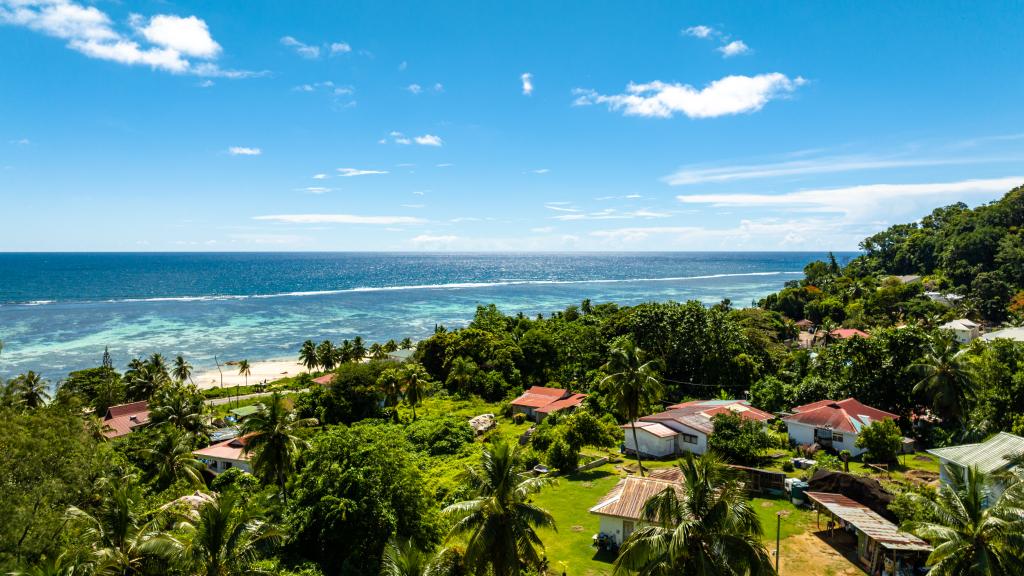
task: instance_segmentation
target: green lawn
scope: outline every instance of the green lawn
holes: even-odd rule
[[[752,498],[751,505],[759,517],[763,531],[763,540],[770,550],[774,550],[777,526],[779,525],[777,515],[782,512],[781,535],[782,539],[813,529],[814,521],[814,512],[798,508],[787,499],[781,498]]]
[[[599,531],[599,518],[587,511],[621,479],[611,463],[595,469],[560,477],[555,485],[549,487],[534,497],[534,502],[554,515],[557,525],[557,533],[549,530],[541,530],[540,536],[544,542],[551,572],[560,575],[564,569],[569,576],[594,576],[611,573],[611,562],[615,559],[607,555],[598,556],[596,550],[592,545],[592,536]]]

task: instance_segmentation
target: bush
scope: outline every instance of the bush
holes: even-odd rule
[[[547,453],[547,462],[549,466],[563,473],[573,472],[578,467],[579,459],[579,453],[571,447],[567,441],[563,438],[557,438],[551,445]]]
[[[767,376],[756,382],[752,386],[750,390],[750,401],[752,405],[760,409],[773,413],[778,412],[786,408],[786,395],[785,384],[780,380],[773,376]]]
[[[425,451],[433,456],[457,453],[461,447],[473,441],[475,434],[467,422],[459,418],[449,416],[430,419],[421,419],[414,422],[406,428],[406,436],[416,448]]]
[[[784,461],[781,467],[782,471],[785,472],[790,473],[788,472],[793,472],[795,468],[791,460],[788,460]]]
[[[759,422],[744,419],[739,415],[730,412],[715,415],[712,419],[714,433],[708,436],[708,449],[720,454],[730,461],[737,464],[748,465],[756,463],[761,457],[762,451],[772,446],[772,440]]]
[[[864,459],[876,462],[895,462],[902,445],[902,435],[896,423],[890,419],[874,421],[868,426],[862,429],[856,441],[856,446],[867,450]]]
[[[520,449],[517,454],[521,465],[528,470],[533,468],[541,463],[541,457],[539,453],[531,447],[527,446]]]
[[[515,413],[512,418],[514,424],[523,424],[526,420],[526,415],[523,413]]]

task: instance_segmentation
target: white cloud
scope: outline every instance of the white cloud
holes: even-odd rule
[[[377,225],[397,225],[422,223],[423,219],[406,216],[371,216],[344,214],[279,214],[273,215],[255,216],[253,220],[268,221],[295,224],[354,224]]]
[[[440,168],[452,167],[455,165],[452,163],[440,163],[435,165],[435,167]]]
[[[443,92],[444,90],[444,86],[442,83],[438,82],[434,84],[433,89],[436,92]]]
[[[327,187],[317,186],[309,186],[302,189],[304,192],[317,195],[324,194],[331,191],[332,189]]]
[[[145,65],[157,70],[210,77],[241,78],[263,75],[263,73],[240,70],[224,70],[211,60],[220,55],[221,47],[213,39],[204,21],[194,16],[155,15],[146,23],[142,16],[132,14],[127,21],[148,44],[144,46],[117,29],[109,16],[94,6],[84,6],[69,0],[0,0],[0,23],[25,27],[68,42],[68,47],[89,57],[130,65]],[[189,58],[196,58],[207,61],[193,62]]]
[[[561,212],[577,213],[582,211],[579,209],[565,207],[569,203],[557,202],[549,202],[544,205],[544,207],[550,210]]]
[[[428,191],[418,190],[417,191],[413,191],[412,194],[418,196],[424,196],[427,192]]]
[[[530,171],[531,173],[541,175],[546,174],[550,172],[550,169],[546,168],[541,168],[539,169],[535,169]]]
[[[533,75],[527,72],[520,75],[522,94],[528,96],[532,95],[534,89],[533,80]]]
[[[608,208],[596,212],[564,214],[552,217],[552,219],[563,221],[604,220],[618,220],[642,218],[643,219],[653,219],[671,217],[670,213],[662,212],[658,212],[646,209],[642,209],[631,211],[619,211],[612,208]],[[556,209],[548,205],[547,208]]]
[[[344,42],[335,42],[330,44],[330,51],[332,55],[337,54],[342,54],[349,53],[352,51],[351,47],[348,43]]]
[[[207,79],[200,81],[197,85],[202,88],[209,88],[215,85],[214,81]]]
[[[749,46],[741,40],[735,40],[717,48],[717,50],[722,53],[723,57],[727,58],[735,56],[747,54],[751,52]]]
[[[183,18],[171,15],[158,15],[151,18],[147,26],[137,29],[151,43],[174,50],[184,55],[208,59],[218,56],[221,51],[221,46],[212,39],[205,21],[193,16]]]
[[[389,171],[359,169],[351,168],[338,168],[337,170],[341,176],[348,177],[368,175],[376,175],[387,174]]]
[[[686,28],[682,32],[683,34],[703,39],[709,37],[716,32],[714,29],[705,25],[697,25]]]
[[[800,77],[792,79],[781,73],[769,73],[755,76],[729,76],[716,80],[699,90],[689,85],[656,81],[644,84],[629,83],[625,94],[603,95],[593,90],[579,89],[574,91],[577,97],[573,105],[607,104],[610,110],[623,111],[623,115],[666,118],[672,117],[676,113],[681,113],[691,118],[710,118],[758,111],[769,101],[783,97],[793,92],[806,81]]]
[[[413,94],[420,94],[422,91],[422,87],[418,84],[414,83],[407,86],[406,90]]]
[[[281,44],[294,49],[296,53],[304,58],[311,59],[317,59],[320,55],[320,49],[318,46],[308,45],[291,36],[285,36],[280,39]]]
[[[459,237],[454,235],[438,235],[422,234],[410,239],[411,243],[419,247],[429,248],[432,247],[443,247],[459,240]]]
[[[229,154],[233,155],[250,156],[258,156],[262,154],[261,148],[255,147],[249,147],[233,146],[228,149]]]
[[[443,140],[438,136],[430,134],[414,137],[415,142],[420,145],[431,146],[439,147],[443,145]]]
[[[323,180],[328,178],[329,177],[327,174],[323,173],[319,173],[312,176],[312,178],[316,180]]]
[[[425,207],[425,204],[401,204],[400,206],[404,208],[415,209],[421,209]]]
[[[826,189],[815,189],[777,194],[742,193],[738,194],[697,194],[676,196],[678,201],[688,204],[704,204],[720,208],[741,207],[747,209],[759,207],[805,212],[842,214],[850,221],[868,222],[881,218],[889,220],[920,216],[921,212],[940,203],[949,201],[990,199],[993,194],[1003,193],[1024,182],[1024,175],[1003,178],[966,180],[949,182],[906,184],[875,184]]]

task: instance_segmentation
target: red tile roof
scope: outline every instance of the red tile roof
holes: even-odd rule
[[[869,338],[870,335],[858,329],[853,329],[842,328],[838,329],[834,329],[829,333],[836,338],[845,339],[849,339],[855,337]]]
[[[568,408],[574,408],[580,406],[585,398],[588,396],[585,394],[577,393],[550,403],[537,409],[536,412],[543,414],[547,414]]]
[[[103,435],[108,438],[116,438],[129,434],[134,429],[148,423],[149,417],[148,402],[143,401],[113,406],[109,407],[103,421]]]
[[[193,451],[193,454],[197,456],[240,461],[247,461],[251,458],[244,452],[247,436],[243,436],[222,442],[200,449]]]
[[[118,405],[108,407],[105,417],[106,419],[148,411],[148,401],[138,401],[136,402]]]
[[[330,373],[313,379],[314,383],[322,385],[330,385],[334,377],[334,373]]]
[[[568,395],[568,391],[564,389],[552,388],[537,386],[533,386],[527,390],[520,396],[510,403],[514,406],[521,406],[533,408],[538,408],[546,406],[551,403],[564,398]]]
[[[841,432],[859,433],[860,429],[874,421],[886,419],[897,419],[897,415],[864,405],[852,397],[841,401],[824,400],[797,407],[793,409],[794,414],[783,419],[787,422],[794,422],[814,426],[818,428],[830,428]]]

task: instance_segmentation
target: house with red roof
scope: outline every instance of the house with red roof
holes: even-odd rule
[[[511,402],[513,414],[518,413],[525,414],[527,418],[539,423],[548,415],[557,411],[571,411],[577,408],[587,396],[586,394],[574,394],[565,389],[533,386]]]
[[[875,421],[886,419],[896,420],[898,416],[863,404],[854,398],[848,398],[840,401],[823,400],[794,408],[792,414],[782,419],[787,424],[789,439],[799,445],[810,445],[815,444],[838,451],[847,450],[855,457],[865,451],[856,447],[856,440],[861,430]]]
[[[870,338],[869,334],[858,329],[846,328],[839,328],[831,331],[829,334],[834,338],[843,340],[857,337],[866,338]]]
[[[209,470],[216,474],[218,474],[235,467],[239,468],[245,472],[251,473],[250,456],[245,453],[245,449],[247,436],[242,436],[214,444],[204,448],[192,451],[196,458],[206,463]]]
[[[137,428],[146,425],[149,421],[148,401],[139,401],[131,403],[112,406],[108,407],[102,422],[103,426],[102,434],[108,438],[117,438],[127,435]]]
[[[332,382],[335,375],[334,373],[330,373],[323,375],[316,378],[312,379],[313,383],[320,385],[330,385]]]
[[[756,421],[765,425],[772,419],[773,415],[753,407],[745,400],[703,400],[687,402],[670,406],[663,412],[643,417],[634,423],[623,425],[625,437],[624,448],[626,452],[634,453],[638,451],[645,456],[659,458],[678,455],[684,452],[703,454],[707,449],[707,440],[714,430],[712,419],[715,415],[732,412],[744,419]],[[633,424],[636,426],[636,442],[633,437]]]

